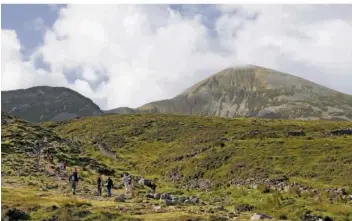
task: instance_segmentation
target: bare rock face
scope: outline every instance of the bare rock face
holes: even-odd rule
[[[1,99],[2,110],[10,114],[32,122],[40,122],[54,120],[63,120],[74,119],[80,117],[98,115],[104,114],[99,107],[89,99],[70,89],[62,87],[55,87],[42,86],[38,87],[34,87],[26,89],[7,91],[1,91],[2,98]]]
[[[344,94],[295,76],[256,66],[249,66],[238,68],[228,68],[196,84],[181,94],[171,99],[153,102],[138,108],[139,111],[144,111],[166,113],[173,113],[191,115],[201,115],[227,117],[231,118],[236,117],[253,117],[276,118],[301,119],[317,119],[352,120],[352,96]]]

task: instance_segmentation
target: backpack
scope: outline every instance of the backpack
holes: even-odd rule
[[[76,181],[75,180],[75,176],[71,175],[70,180],[72,182]]]

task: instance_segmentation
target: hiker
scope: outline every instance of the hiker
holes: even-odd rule
[[[103,183],[102,178],[101,174],[100,174],[97,179],[97,191],[99,196],[103,195],[102,194],[102,181]]]
[[[111,197],[111,189],[113,186],[113,182],[109,176],[106,183],[107,191],[107,193],[108,197]]]
[[[59,162],[58,166],[58,170],[60,173],[63,168],[63,163],[61,162]]]
[[[34,166],[38,171],[39,167],[40,156],[41,150],[41,146],[38,140],[35,140],[34,145],[34,149],[35,157],[34,162]]]
[[[64,170],[64,164],[61,160],[60,165],[60,170]]]
[[[130,187],[132,180],[129,174],[128,173],[124,173],[123,178],[124,179],[122,179],[125,186],[125,194],[128,195],[126,194],[130,192]]]
[[[53,162],[53,154],[51,153],[49,153],[49,160],[52,164]]]
[[[66,170],[67,162],[65,160],[63,164],[63,169]]]
[[[75,168],[73,173],[72,174],[69,178],[69,181],[71,184],[73,195],[75,195],[76,189],[77,184],[79,180],[77,169]]]
[[[141,185],[144,185],[150,188],[155,192],[156,186],[156,184],[150,180],[143,178],[142,178],[137,182]]]

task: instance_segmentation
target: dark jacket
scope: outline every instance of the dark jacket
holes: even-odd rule
[[[113,181],[109,178],[107,181],[107,188],[111,189],[113,186]]]
[[[79,178],[78,177],[78,173],[77,172],[73,172],[71,176],[69,178],[70,183],[72,179],[71,180],[72,176],[75,178],[75,182],[78,182]]]
[[[102,181],[101,177],[98,177],[97,181],[97,185],[100,186],[102,185]]]

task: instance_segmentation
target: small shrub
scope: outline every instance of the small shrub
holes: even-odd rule
[[[323,221],[333,221],[333,219],[328,216],[325,216],[323,219]]]
[[[5,216],[6,217],[7,217],[9,221],[22,220],[29,220],[30,218],[30,216],[28,214],[21,210],[19,210],[15,208],[16,209],[10,209],[6,211]]]
[[[286,215],[282,214],[279,216],[280,221],[281,220],[287,220],[288,219]]]
[[[266,185],[260,185],[259,184],[258,189],[261,193],[270,193],[270,188]]]
[[[254,206],[247,204],[241,204],[236,206],[235,207],[235,211],[239,212],[243,212],[252,211],[256,208]]]

